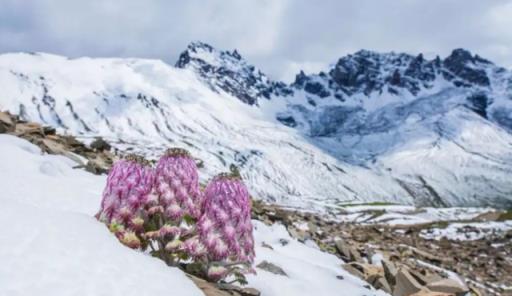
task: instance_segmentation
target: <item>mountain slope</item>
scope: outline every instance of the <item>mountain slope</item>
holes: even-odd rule
[[[207,177],[228,169],[231,164],[238,164],[254,196],[281,203],[304,207],[312,205],[332,204],[338,200],[362,200],[386,199],[408,203],[412,202],[398,184],[390,178],[362,167],[346,164],[329,155],[310,143],[299,133],[273,120],[259,108],[245,104],[227,93],[215,92],[201,81],[192,70],[173,68],[159,61],[148,60],[92,59],[86,58],[71,60],[61,57],[43,54],[12,54],[0,56],[0,81],[5,87],[1,101],[2,107],[29,119],[53,125],[64,131],[79,135],[85,140],[100,135],[111,141],[120,149],[132,149],[139,150],[151,157],[156,157],[170,146],[181,146],[189,150],[206,164],[202,170]]]
[[[227,170],[232,163],[238,165],[252,192],[257,197],[291,206],[324,208],[348,201],[385,201],[424,205],[448,206],[453,205],[511,205],[512,185],[507,180],[512,169],[509,101],[510,73],[478,57],[467,58],[465,51],[452,54],[453,58],[428,60],[403,54],[380,54],[364,51],[341,59],[329,72],[316,75],[299,74],[292,85],[274,82],[246,61],[236,52],[223,52],[196,41],[182,53],[175,68],[157,60],[129,59],[73,59],[45,54],[5,54],[0,56],[0,84],[4,87],[0,102],[0,109],[7,109],[25,118],[49,124],[79,136],[86,142],[94,136],[105,136],[118,149],[140,151],[153,158],[169,146],[181,146],[188,149],[206,164],[202,171],[208,176]]]

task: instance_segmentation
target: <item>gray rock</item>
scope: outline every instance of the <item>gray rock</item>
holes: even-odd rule
[[[287,276],[286,272],[280,267],[274,264],[264,260],[256,266],[256,267],[261,269],[278,275]]]
[[[384,270],[384,278],[385,276],[387,282],[392,286],[394,286],[396,283],[395,277],[398,272],[394,263],[385,259],[382,259],[381,264],[382,262],[382,267]]]

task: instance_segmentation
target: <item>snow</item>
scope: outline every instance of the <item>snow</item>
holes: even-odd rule
[[[180,270],[168,267],[161,261],[125,247],[119,243],[103,224],[96,221],[93,216],[99,204],[104,178],[92,175],[79,170],[72,170],[73,163],[66,158],[59,156],[42,155],[38,148],[23,140],[10,136],[0,135],[0,182],[2,190],[0,197],[3,212],[0,218],[0,224],[4,226],[0,234],[0,262],[0,295],[12,296],[33,295],[167,295],[171,292],[176,295],[193,296],[203,295],[200,291]]]
[[[439,228],[425,229],[421,231],[420,236],[426,239],[439,240],[442,238],[446,238],[450,240],[465,241],[477,240],[491,236],[503,236],[507,231],[512,230],[512,221],[497,222],[491,221],[489,222],[467,223],[453,223],[444,228]]]
[[[75,164],[66,157],[42,154],[39,148],[22,139],[7,135],[0,135],[0,186],[2,190],[0,197],[3,213],[0,217],[0,224],[6,226],[0,233],[0,261],[0,295],[12,296],[39,295],[170,295],[203,295],[198,289],[179,269],[168,267],[161,261],[146,254],[132,250],[120,244],[107,228],[93,217],[99,205],[106,176],[98,176],[72,168]],[[266,260],[283,268],[289,277],[277,275],[258,269],[257,274],[248,276],[249,286],[257,288],[264,296],[285,295],[307,295],[330,296],[342,291],[347,295],[387,295],[381,291],[369,290],[363,281],[349,274],[341,268],[342,261],[333,255],[321,252],[317,247],[303,244],[292,238],[282,225],[267,226],[258,221],[253,221],[255,229],[256,251],[256,264]],[[262,242],[272,246],[273,250],[263,247]],[[282,239],[288,242],[282,246]],[[344,279],[337,279],[340,274]]]
[[[342,207],[342,212],[335,216],[335,220],[348,222],[370,224],[403,225],[423,224],[441,221],[459,221],[470,220],[482,214],[495,211],[493,208],[474,208],[468,207],[464,208],[458,207],[445,208],[419,207],[396,205],[347,205]]]

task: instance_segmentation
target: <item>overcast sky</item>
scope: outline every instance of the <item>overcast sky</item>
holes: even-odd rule
[[[500,0],[377,0],[371,1],[313,0],[214,0],[210,1],[182,0],[121,0],[117,1],[99,0],[0,0],[0,52],[27,51],[42,51],[70,56],[133,57],[159,58],[173,65],[179,54],[191,40],[203,41],[221,49],[237,49],[247,59],[275,79],[291,80],[300,69],[310,72],[316,72],[325,68],[343,55],[362,49],[416,53],[423,52],[430,56],[437,54],[445,56],[454,48],[463,47],[506,67],[512,67],[512,1]]]

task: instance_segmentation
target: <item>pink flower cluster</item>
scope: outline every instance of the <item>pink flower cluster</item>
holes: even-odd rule
[[[109,226],[122,243],[132,248],[144,250],[150,248],[152,254],[162,259],[170,265],[176,265],[182,258],[191,258],[194,263],[202,265],[204,276],[213,281],[221,280],[231,273],[243,269],[235,266],[240,264],[249,268],[254,259],[254,244],[251,220],[251,203],[247,189],[238,174],[221,174],[211,180],[203,193],[200,189],[197,166],[190,154],[182,149],[174,148],[168,150],[160,159],[155,168],[140,157],[131,155],[115,163],[108,176],[107,183],[97,218]]]

